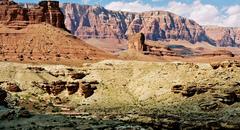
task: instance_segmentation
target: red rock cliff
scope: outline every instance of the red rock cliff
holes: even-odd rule
[[[57,27],[61,28],[65,28],[64,21],[64,16],[59,7],[59,2],[57,1],[40,1],[38,5],[31,8],[23,7],[16,3],[12,1],[6,0],[1,0],[0,3],[0,23],[5,24],[11,27],[20,27],[24,26],[28,24],[35,24],[45,22]]]
[[[205,26],[204,28],[208,37],[216,41],[217,45],[217,46],[224,47],[240,47],[240,28],[234,27],[228,27],[212,26]]]
[[[133,34],[141,32],[145,34],[146,39],[155,41],[159,40],[174,39],[180,39],[189,41],[193,43],[204,41],[208,40],[204,30],[200,25],[193,21],[166,11],[155,11],[139,13],[124,12],[118,11],[114,11],[108,10],[102,7],[97,6],[93,6],[73,4],[63,4],[62,9],[66,17],[65,22],[66,27],[75,35],[82,38],[115,38],[124,39]]]

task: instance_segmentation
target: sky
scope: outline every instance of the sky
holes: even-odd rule
[[[172,12],[178,15],[180,15],[194,20],[200,24],[203,25],[215,25],[233,27],[240,27],[240,0],[58,0],[63,3],[67,2],[83,4],[98,5],[104,6],[105,8],[113,10],[122,11],[141,12],[145,11],[158,10],[164,10]],[[38,0],[17,0],[17,2],[38,2]]]

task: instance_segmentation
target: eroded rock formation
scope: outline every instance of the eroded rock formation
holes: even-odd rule
[[[205,41],[212,45],[224,47],[228,46],[235,47],[240,47],[240,28],[216,27],[203,27],[198,24],[194,21],[174,14],[169,12],[163,11],[155,11],[139,13],[124,12],[118,11],[114,11],[108,10],[102,7],[96,6],[83,5],[73,4],[64,4],[60,6],[66,17],[65,22],[66,28],[70,30],[76,36],[83,38],[112,38],[125,39],[132,34],[141,32],[145,34],[147,40],[155,40],[153,41],[161,40],[178,39],[190,41],[192,43],[200,42]]]
[[[129,36],[128,47],[128,49],[131,50],[135,50],[140,52],[145,51],[147,51],[147,45],[145,43],[145,35],[143,33],[139,33],[134,35],[133,34],[130,38]]]
[[[62,9],[66,17],[65,22],[67,29],[71,30],[72,33],[82,38],[118,38],[122,39],[127,37],[133,34],[142,32],[146,35],[146,39],[155,41],[159,40],[174,39],[181,39],[189,41],[193,43],[201,41],[207,41],[208,39],[205,34],[205,32],[201,26],[192,20],[187,19],[169,12],[163,11],[156,11],[140,13],[134,13],[108,10],[102,7],[97,6],[93,6],[73,4],[63,4]]]
[[[39,4],[31,8],[25,7],[23,7],[16,3],[12,1],[6,0],[1,0],[0,3],[0,23],[8,25],[9,27],[16,28],[20,28],[25,26],[29,24],[35,24],[45,22],[57,27],[61,28],[65,28],[64,21],[64,16],[59,7],[59,2],[57,1],[43,1],[39,2]]]
[[[217,46],[224,47],[240,47],[240,30],[239,28],[227,27],[211,26],[205,26],[204,28],[205,30],[207,35],[217,43]]]
[[[145,37],[147,37],[142,33],[139,33],[129,36],[128,45],[128,50],[133,50],[137,52],[140,52],[146,55],[164,56],[185,57],[191,56],[200,57],[213,57],[218,56],[229,57],[229,58],[238,56],[239,55],[235,52],[234,54],[231,50],[225,49],[220,49],[216,48],[215,50],[207,51],[203,50],[206,48],[193,48],[189,46],[185,45],[180,45],[176,43],[174,44],[169,44],[169,42],[150,41],[150,40],[145,41]]]
[[[7,85],[6,91],[7,90],[11,92],[21,92],[22,91],[16,83],[12,83],[8,82]]]
[[[140,52],[147,55],[164,56],[182,56],[185,54],[179,54],[175,51],[169,47],[156,43],[158,44],[155,44],[149,41],[146,42],[145,39],[146,36],[142,33],[136,33],[138,34],[134,34],[130,36],[129,35],[128,46],[128,50],[139,52]],[[177,47],[178,51],[179,50],[183,49],[184,52],[186,48],[181,46],[182,47]]]

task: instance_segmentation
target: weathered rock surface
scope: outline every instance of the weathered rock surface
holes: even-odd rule
[[[216,41],[217,45],[216,43],[217,46],[226,47],[240,47],[240,30],[239,28],[227,27],[210,26],[205,26],[204,29],[205,31],[207,36],[215,41]]]
[[[62,4],[61,7],[63,12],[65,16],[65,24],[68,30],[71,30],[72,34],[82,38],[107,38],[124,39],[133,34],[141,32],[145,34],[147,40],[155,40],[153,41],[161,40],[178,39],[185,40],[189,41],[193,43],[204,41],[208,42],[210,44],[223,47],[240,47],[240,28],[215,27],[209,26],[203,27],[193,21],[174,14],[169,12],[163,11],[155,11],[140,13],[123,12],[119,11],[114,11],[108,10],[102,7],[96,6],[83,5],[75,4]]]
[[[55,96],[59,94],[64,90],[66,89],[66,85],[67,83],[68,82],[64,81],[58,80],[60,81],[56,81],[51,83],[46,82],[41,84],[40,85],[39,87],[44,90],[49,94],[53,94]]]
[[[97,6],[93,6],[74,4],[62,4],[61,7],[66,17],[65,22],[66,27],[74,34],[79,37],[84,38],[120,38],[118,39],[126,38],[132,34],[141,32],[145,34],[147,39],[157,41],[155,40],[177,39],[181,39],[189,41],[193,43],[203,41],[209,41],[202,27],[198,24],[192,20],[187,19],[183,17],[178,16],[172,13],[164,11],[156,11],[140,13],[135,13],[115,11],[108,10],[102,7]]]
[[[228,31],[225,31],[225,33],[220,41],[219,40],[218,46],[223,47],[236,47],[237,45],[235,41],[235,36],[233,37],[232,38],[230,30],[226,30]]]
[[[235,48],[235,50],[232,50],[232,48],[222,48],[210,46],[209,47],[197,47],[194,45],[187,43],[181,43],[181,41],[176,42],[176,41],[163,42],[155,41],[149,41],[151,40],[145,41],[145,35],[142,33],[137,33],[130,36],[129,35],[128,46],[128,52],[136,52],[134,53],[140,52],[144,55],[156,56],[160,58],[161,57],[172,57],[180,59],[182,58],[186,58],[193,57],[192,59],[197,58],[221,58],[219,57],[230,59],[238,59],[239,53],[238,51],[237,53],[238,48]],[[137,59],[133,54],[129,53],[130,56],[133,55],[134,60]],[[130,51],[133,50],[135,51]]]
[[[147,49],[147,45],[145,43],[145,35],[143,33],[139,33],[137,34],[133,34],[133,35],[129,37],[128,44],[128,50],[134,50],[140,52],[149,50]]]
[[[94,94],[94,90],[98,89],[97,88],[96,84],[97,85],[100,84],[96,81],[89,82],[83,81],[80,88],[82,90],[80,90],[82,97],[83,95],[86,99],[87,98],[93,95]]]
[[[39,2],[39,4],[30,8],[26,7],[23,7],[13,1],[6,0],[2,0],[1,2],[0,0],[0,23],[8,25],[8,27],[14,28],[18,29],[23,27],[29,24],[38,24],[44,22],[48,23],[54,26],[65,29],[64,20],[64,16],[59,7],[59,2],[57,1],[43,1]]]
[[[42,89],[48,93],[49,94],[53,94],[55,96],[59,95],[62,91],[67,90],[69,95],[71,95],[75,93],[79,90],[79,82],[69,82],[58,80],[60,81],[56,81],[50,82],[51,83],[45,82],[41,83],[33,82],[33,86],[36,86]],[[88,84],[81,85],[81,89],[85,91],[81,92],[82,95],[89,95],[84,97],[88,97],[92,95],[93,93],[93,89],[91,89],[91,87],[90,83]],[[84,88],[86,89],[83,89]]]
[[[174,85],[172,88],[172,92],[176,93],[180,93],[183,95],[181,96],[191,97],[195,95],[196,94],[200,94],[205,93],[209,91],[210,87],[201,86],[193,85]]]
[[[79,79],[83,79],[87,74],[83,72],[79,72],[77,73],[71,73],[69,74],[71,78],[75,80]]]
[[[77,92],[79,88],[79,82],[68,82],[66,88],[67,86],[68,93],[69,95],[73,94]]]
[[[21,92],[22,91],[16,83],[13,83],[9,82],[8,81],[6,90],[12,92]]]

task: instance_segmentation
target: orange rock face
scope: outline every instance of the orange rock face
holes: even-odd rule
[[[145,43],[145,37],[143,33],[140,33],[136,34],[130,37],[128,43],[128,49],[130,50],[134,50],[139,52],[146,51],[147,51],[147,47]]]
[[[59,7],[59,2],[57,1],[41,1],[38,5],[31,8],[25,7],[23,7],[12,1],[5,0],[1,0],[3,1],[0,1],[0,23],[8,25],[9,27],[16,28],[20,28],[25,26],[29,24],[35,24],[45,22],[57,27],[61,28],[65,28],[64,21],[64,16]]]

